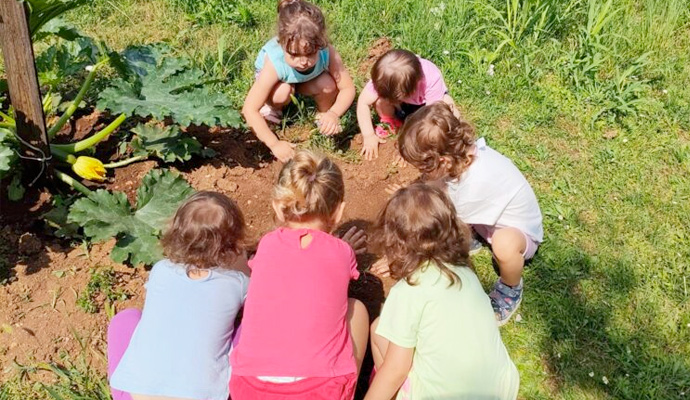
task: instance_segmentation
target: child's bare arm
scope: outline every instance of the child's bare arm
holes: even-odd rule
[[[367,161],[378,157],[378,147],[379,143],[385,143],[385,140],[378,138],[375,133],[373,123],[371,117],[371,107],[374,105],[378,98],[376,94],[367,90],[363,90],[360,94],[357,104],[357,118],[359,126],[363,139],[363,147],[361,153]]]
[[[288,142],[282,141],[273,133],[259,111],[267,101],[272,89],[279,81],[276,71],[271,62],[267,59],[259,75],[246,96],[242,112],[248,125],[259,139],[270,148],[273,154],[281,161],[286,161],[290,159],[294,152],[294,145]]]
[[[411,369],[414,352],[414,348],[407,348],[399,346],[392,342],[390,342],[385,354],[383,364],[375,376],[371,386],[365,396],[365,400],[390,400],[401,387],[408,375]]]
[[[329,48],[330,55],[329,72],[333,78],[338,89],[338,93],[334,105],[329,109],[339,117],[344,115],[352,104],[354,100],[356,92],[355,86],[353,81],[343,62],[341,57],[337,51],[331,45]]]
[[[330,60],[328,72],[332,77],[337,87],[338,91],[334,104],[326,111],[319,114],[317,118],[319,119],[319,127],[322,134],[329,135],[340,133],[342,129],[340,125],[340,119],[347,111],[354,99],[355,93],[355,89],[354,84],[338,52],[331,46],[329,48]]]

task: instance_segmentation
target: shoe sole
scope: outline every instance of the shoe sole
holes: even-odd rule
[[[508,323],[512,317],[517,311],[518,310],[522,300],[522,298],[520,298],[517,303],[516,307],[512,310],[504,320],[497,320],[497,323],[498,327],[501,327]]]

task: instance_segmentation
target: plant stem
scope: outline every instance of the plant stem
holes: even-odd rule
[[[16,127],[15,124],[6,122],[0,122],[0,128],[13,129],[17,128]]]
[[[97,71],[104,63],[99,63],[94,65],[92,70],[89,73],[80,90],[75,98],[72,103],[63,114],[54,126],[49,129],[48,134],[50,138],[54,137],[56,133],[60,130],[71,117],[78,108],[82,100],[86,93],[89,89],[92,83],[95,78]]]
[[[93,192],[85,186],[70,176],[56,169],[55,168],[54,172],[59,179],[87,197],[91,195]]]
[[[102,130],[87,138],[75,143],[59,145],[51,145],[51,148],[61,150],[70,153],[74,153],[82,151],[92,147],[104,139],[123,123],[126,118],[126,114],[122,114]]]
[[[141,156],[136,156],[126,159],[114,162],[108,164],[104,164],[104,167],[108,169],[116,168],[124,166],[138,161],[147,159],[149,155],[139,155]]]

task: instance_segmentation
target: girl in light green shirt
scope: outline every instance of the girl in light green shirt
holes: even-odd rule
[[[454,207],[442,190],[420,183],[416,183],[395,193],[379,216],[377,226],[376,245],[382,251],[391,276],[399,281],[391,290],[379,318],[372,325],[371,345],[377,372],[364,400],[390,399],[397,395],[397,399],[450,400],[514,400],[518,395],[519,375],[502,342],[490,302],[469,262],[469,229],[457,220]]]

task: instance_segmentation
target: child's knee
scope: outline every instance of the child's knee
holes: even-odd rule
[[[324,73],[317,79],[319,79],[318,83],[317,90],[319,94],[327,95],[332,94],[338,91],[337,85],[332,77],[328,73]]]
[[[503,228],[497,230],[492,236],[492,248],[494,255],[499,262],[512,260],[518,257],[522,258],[522,255],[525,250],[527,244],[524,234],[519,230],[515,228]]]
[[[282,106],[286,105],[291,101],[291,97],[294,93],[294,87],[289,84],[281,82],[277,84],[274,90],[272,98],[272,102],[276,105]]]

